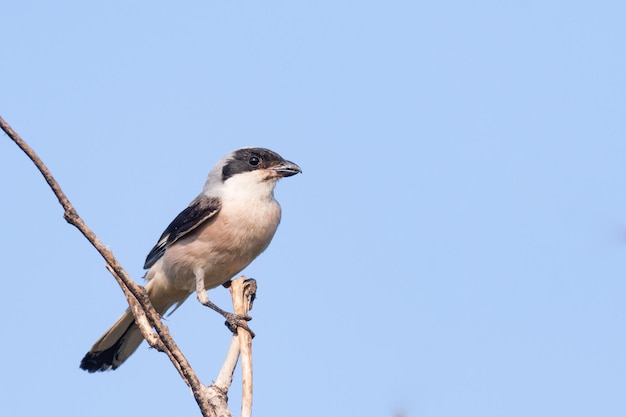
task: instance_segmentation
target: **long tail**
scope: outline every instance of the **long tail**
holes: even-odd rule
[[[127,309],[111,328],[95,343],[81,361],[80,368],[91,373],[109,370],[115,370],[130,357],[143,341],[143,337],[140,330],[136,325],[131,310]],[[152,280],[146,287],[151,301],[156,310],[162,315],[171,307],[176,304],[181,304],[188,297],[189,293],[173,292],[162,286],[158,280]]]

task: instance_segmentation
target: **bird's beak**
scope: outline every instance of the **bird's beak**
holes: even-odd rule
[[[277,165],[270,168],[271,170],[275,171],[276,175],[280,177],[288,177],[302,172],[301,168],[296,164],[290,161],[284,161]]]

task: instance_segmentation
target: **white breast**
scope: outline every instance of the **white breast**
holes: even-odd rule
[[[273,197],[273,189],[275,182],[269,181],[253,184],[242,184],[243,180],[250,182],[255,178],[241,178],[240,184],[235,183],[239,190],[226,187],[221,197],[222,207],[215,217],[190,236],[180,240],[167,249],[162,259],[162,268],[171,286],[181,290],[186,289],[193,293],[195,289],[195,278],[193,272],[197,267],[205,270],[205,288],[210,289],[222,284],[237,274],[267,248],[273,237],[280,221],[281,213],[280,205]],[[252,185],[255,192],[241,192],[241,186],[248,190]]]

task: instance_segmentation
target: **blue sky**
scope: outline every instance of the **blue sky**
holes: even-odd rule
[[[626,4],[617,1],[341,2],[111,2],[106,3],[21,1],[3,6],[0,114],[38,151],[82,216],[134,277],[141,279],[143,260],[165,227],[199,192],[210,167],[228,151],[250,145],[269,147],[302,166],[304,174],[281,181],[275,193],[283,208],[283,222],[270,248],[243,272],[259,281],[259,294],[254,310],[255,415],[291,416],[346,415],[375,416],[626,416],[626,167]],[[3,285],[0,296],[1,415],[30,416],[44,414],[55,416],[197,415],[195,402],[166,357],[144,346],[117,371],[90,376],[77,368],[84,353],[125,308],[124,297],[93,248],[62,217],[61,210],[41,176],[7,137],[0,141]],[[180,346],[205,383],[215,378],[230,339],[221,319],[191,299],[166,322]],[[217,289],[209,295],[222,306],[229,306],[227,291]],[[238,414],[237,388],[231,394],[233,409]]]

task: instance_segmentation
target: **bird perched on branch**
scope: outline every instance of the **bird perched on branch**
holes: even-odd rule
[[[274,197],[273,191],[278,180],[301,172],[300,167],[268,149],[251,147],[237,150],[227,155],[216,164],[209,174],[201,194],[171,222],[147,257],[144,268],[148,270],[145,277],[147,281],[146,289],[153,307],[163,316],[171,307],[178,307],[195,291],[200,302],[224,315],[231,330],[242,324],[242,318],[221,309],[209,300],[206,290],[214,288],[225,283],[242,270],[267,248],[273,237],[281,219],[281,209]],[[81,361],[80,368],[90,372],[104,371],[117,368],[136,350],[144,339],[129,308],[119,319],[91,348]]]

